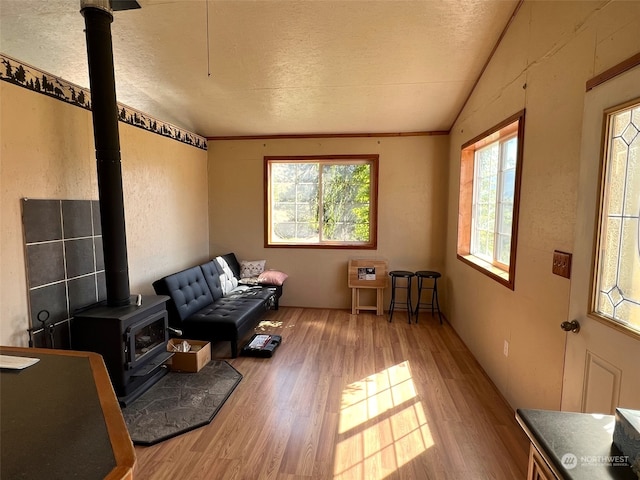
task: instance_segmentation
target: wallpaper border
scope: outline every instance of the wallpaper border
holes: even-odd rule
[[[91,94],[89,89],[81,87],[56,76],[13,58],[0,52],[0,61],[4,67],[0,67],[0,80],[13,84],[73,105],[91,111]],[[140,111],[118,102],[119,120],[122,122],[203,150],[207,150],[207,140],[201,136],[166,122],[157,119]]]

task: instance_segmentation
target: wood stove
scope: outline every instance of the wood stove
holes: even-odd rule
[[[71,325],[71,345],[73,349],[93,351],[102,355],[120,403],[125,406],[149,388],[169,371],[162,365],[172,354],[165,351],[168,340],[168,319],[165,296],[131,297],[128,274],[124,206],[117,108],[111,32],[112,15],[111,0],[80,0],[81,12],[84,17],[91,94],[92,114],[100,207],[107,298],[105,302],[74,313]]]
[[[135,300],[128,305],[119,307],[113,307],[106,305],[96,305],[75,313],[71,326],[72,348],[100,353],[103,357],[116,394],[121,404],[125,406],[137,398],[169,371],[163,363],[173,355],[166,348],[169,336],[168,319],[166,304],[167,296],[142,296],[139,307]]]

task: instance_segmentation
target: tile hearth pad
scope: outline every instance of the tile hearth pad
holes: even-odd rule
[[[230,396],[242,378],[241,374],[225,361],[213,360],[197,373],[170,372],[136,400],[122,410],[123,415],[133,443],[137,445],[152,445],[210,423],[224,403]]]

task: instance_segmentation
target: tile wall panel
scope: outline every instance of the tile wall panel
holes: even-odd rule
[[[22,199],[23,228],[24,232],[31,329],[34,346],[62,348],[69,348],[69,322],[75,310],[106,299],[106,290],[99,207],[99,202],[90,200],[58,200]]]

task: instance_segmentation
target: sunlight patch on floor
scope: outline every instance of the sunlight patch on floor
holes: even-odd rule
[[[270,320],[266,319],[268,320],[263,320],[259,322],[256,328],[257,329],[261,331],[265,331],[266,329],[273,328],[281,328],[283,324],[283,322],[282,321],[278,321]],[[291,328],[294,326],[290,326],[287,328]]]
[[[381,480],[394,472],[424,452],[434,444],[422,405],[417,397],[408,362],[403,362],[346,386],[342,394],[340,417],[338,429],[339,441],[336,450],[334,473],[334,479],[344,479]]]

